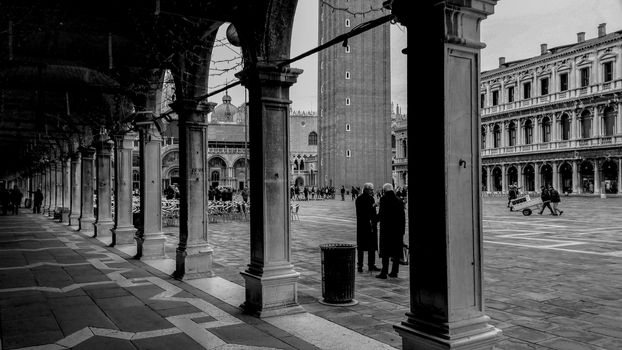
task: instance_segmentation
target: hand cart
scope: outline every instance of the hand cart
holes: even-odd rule
[[[526,194],[510,201],[510,211],[522,211],[522,215],[528,216],[532,214],[532,207],[539,209],[542,207],[542,201],[540,197],[537,197],[531,200],[530,195]]]

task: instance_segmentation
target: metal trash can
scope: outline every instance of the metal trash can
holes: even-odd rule
[[[354,299],[355,285],[355,266],[356,244],[334,243],[320,245],[321,253],[322,294],[323,299],[319,302],[323,304],[341,306],[351,306],[359,303]]]

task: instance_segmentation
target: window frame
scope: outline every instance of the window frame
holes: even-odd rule
[[[531,87],[531,83],[533,83],[529,80],[522,83],[522,89],[523,95],[522,93],[523,99],[528,99],[532,98]],[[528,89],[526,88],[527,86],[528,88]]]
[[[569,90],[569,72],[567,71],[563,71],[565,72],[561,72],[558,74],[559,82],[559,91],[561,92],[565,92]],[[565,89],[562,84],[562,83],[565,83]],[[566,77],[564,78],[566,79],[562,79],[562,76]]]
[[[497,89],[492,91],[491,92],[492,102],[492,106],[496,106],[499,105],[499,95],[500,97],[499,91],[500,93],[499,89]]]
[[[350,106],[351,105],[351,101],[350,98],[346,98],[345,100],[345,104],[346,106]]]
[[[506,90],[507,100],[508,103],[513,103],[515,100],[514,95],[515,89],[514,85],[510,85],[512,86],[508,86]]]
[[[610,60],[602,62],[602,66],[603,78],[602,76],[603,83],[608,83],[613,81],[614,79],[614,62],[613,60]],[[611,74],[609,80],[607,80],[607,76],[606,75],[607,73]],[[605,67],[610,67],[609,72],[608,72],[606,71]]]
[[[579,84],[581,88],[588,87],[589,87],[590,83],[590,67],[584,67],[579,69],[580,80]],[[585,75],[584,77],[584,73],[585,71]]]
[[[541,96],[545,96],[550,94],[550,78],[547,76],[539,79],[540,85],[540,94]],[[543,83],[546,82],[546,84]]]

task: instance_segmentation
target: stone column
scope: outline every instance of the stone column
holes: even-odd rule
[[[56,189],[55,199],[54,212],[59,215],[62,211],[62,197],[63,189],[62,168],[63,159],[60,156],[56,163],[56,171],[55,173]]]
[[[71,154],[71,168],[70,172],[71,180],[71,186],[70,213],[68,221],[68,225],[73,226],[79,226],[79,221],[81,209],[81,201],[80,203],[81,195],[81,155],[79,151],[76,151]]]
[[[97,204],[96,221],[94,224],[94,237],[105,240],[107,244],[112,244],[112,238],[111,230],[114,225],[112,218],[111,197],[112,193],[111,188],[111,153],[114,143],[109,137],[103,128],[95,138],[93,144],[96,150],[96,158],[95,162],[96,166],[97,190]]]
[[[138,134],[131,132],[120,135],[115,135],[115,218],[114,227],[112,231],[113,237],[113,244],[132,244],[136,233],[136,229],[133,224],[132,199],[132,156],[133,142]]]
[[[179,140],[180,198],[180,228],[179,243],[176,253],[176,269],[173,277],[179,279],[184,278],[188,279],[213,276],[212,263],[213,249],[209,243],[208,234],[208,192],[209,186],[207,158],[208,153],[207,126],[206,116],[214,107],[215,103],[204,104],[191,100],[176,101],[172,106],[179,116]]]
[[[617,106],[616,131],[617,129],[616,133],[619,135],[621,135],[622,133],[622,102],[620,104],[619,102]],[[619,183],[618,188],[620,188],[621,187]]]
[[[592,110],[593,115],[592,122],[592,137],[597,138],[601,136],[601,132],[600,128],[601,124],[601,117],[599,114],[599,108],[595,105]]]
[[[518,186],[522,189],[519,191],[524,192],[525,190],[526,189],[522,188],[523,186],[524,181],[523,176],[523,165],[521,164],[517,164],[518,180]]]
[[[487,169],[487,190],[489,193],[493,192],[492,183],[492,178],[493,174],[492,174],[494,167],[492,166],[488,166]]]
[[[601,186],[600,181],[600,162],[598,159],[594,159],[593,165],[594,173],[594,194],[600,194],[600,190]]]
[[[263,317],[303,311],[297,300],[297,282],[300,274],[294,270],[291,261],[291,243],[289,209],[289,112],[289,87],[295,83],[302,70],[293,68],[278,68],[261,62],[258,66],[249,68],[238,75],[250,92],[250,171],[253,175],[250,180],[250,196],[256,204],[251,211],[250,263],[247,269],[241,273],[246,285],[246,298],[242,306],[245,312]]]
[[[50,193],[48,212],[48,216],[53,218],[56,207],[56,191],[57,187],[56,183],[57,173],[56,169],[57,165],[55,161],[50,162],[50,185],[49,189]]]
[[[162,138],[153,121],[151,114],[143,113],[137,119],[136,124],[139,129],[140,141],[140,166],[141,188],[140,192],[141,222],[136,234],[137,248],[136,258],[165,258],[165,253],[164,249],[165,239],[162,231],[161,212],[161,197],[162,193],[161,186],[161,144]]]
[[[481,201],[477,188],[480,175],[480,152],[476,138],[480,123],[480,113],[477,102],[480,84],[479,64],[481,50],[484,46],[480,41],[480,21],[493,12],[495,0],[417,2],[417,6],[410,6],[407,0],[394,0],[392,12],[413,33],[426,33],[419,35],[408,35],[408,105],[416,105],[416,101],[424,100],[431,113],[440,117],[417,120],[421,128],[408,128],[410,154],[418,154],[418,162],[409,162],[410,183],[427,183],[420,191],[423,198],[435,197],[435,205],[414,201],[409,202],[409,222],[434,222],[424,235],[416,225],[409,226],[410,262],[410,309],[404,321],[394,327],[402,339],[402,349],[492,349],[501,331],[490,324],[490,319],[484,312],[482,258],[483,240]],[[416,87],[421,64],[426,65],[426,71],[440,78],[422,88]],[[419,161],[432,165],[426,173],[414,170]],[[426,58],[418,53],[417,47],[426,47]],[[430,137],[417,137],[418,130],[425,130]],[[434,25],[424,24],[421,18],[425,18]],[[439,196],[438,188],[445,188]]]
[[[618,192],[616,193],[621,194],[622,192],[622,158],[618,158],[617,177],[617,186]]]
[[[61,215],[61,222],[67,223],[69,221],[70,209],[71,182],[71,177],[70,173],[71,167],[71,159],[68,155],[64,155],[62,162],[62,195],[61,208],[62,206]]]
[[[541,164],[537,163],[534,162],[534,189],[536,193],[540,193],[541,180],[541,176],[540,171]]]
[[[580,179],[578,165],[578,160],[573,160],[572,163],[572,174],[573,172],[572,179],[572,183],[573,193],[578,194],[576,193],[581,193]]]
[[[95,148],[89,146],[85,147],[80,147],[81,161],[81,169],[80,173],[81,177],[81,195],[80,193],[81,202],[79,222],[79,231],[86,233],[94,233],[94,229],[93,224],[95,221],[93,203],[94,190],[93,185]]]
[[[44,216],[46,214],[49,207],[49,204],[48,204],[50,196],[49,187],[49,179],[50,169],[48,164],[47,164],[43,166],[42,177],[42,184],[43,186],[42,190],[44,195],[44,199],[43,199],[41,212]]]
[[[571,113],[571,141],[572,139],[575,143],[578,138],[579,138],[578,133],[578,127],[577,114],[575,110],[574,109]]]
[[[561,187],[559,185],[559,173],[558,168],[559,166],[558,161],[553,161],[552,164],[552,183],[555,189],[556,189],[559,191],[561,191]]]
[[[505,164],[503,164],[501,165],[502,175],[502,193],[506,193],[508,188],[507,181],[507,169]]]

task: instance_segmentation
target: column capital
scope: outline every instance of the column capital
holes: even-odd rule
[[[134,132],[126,132],[124,133],[118,133],[113,135],[113,138],[115,143],[115,147],[118,149],[125,149],[132,150],[134,141],[138,137],[138,133]]]
[[[179,99],[169,105],[178,114],[180,123],[184,122],[187,123],[191,123],[206,124],[206,117],[208,113],[212,112],[217,104],[213,102],[199,101],[192,99]]]
[[[82,158],[92,158],[94,155],[96,151],[97,150],[93,147],[91,146],[81,146],[78,148],[78,152],[81,154]]]
[[[162,141],[162,138],[160,132],[161,129],[157,123],[160,122],[156,118],[154,113],[149,111],[143,112],[137,112],[134,120],[134,124],[141,134],[141,138],[143,134],[146,141]]]
[[[256,72],[260,81],[262,82],[262,86],[280,85],[282,87],[288,87],[296,83],[298,77],[303,71],[302,69],[287,67],[280,67],[275,64],[271,64],[260,62],[254,66],[251,66],[234,75],[242,81],[245,86],[247,85],[252,73]]]

